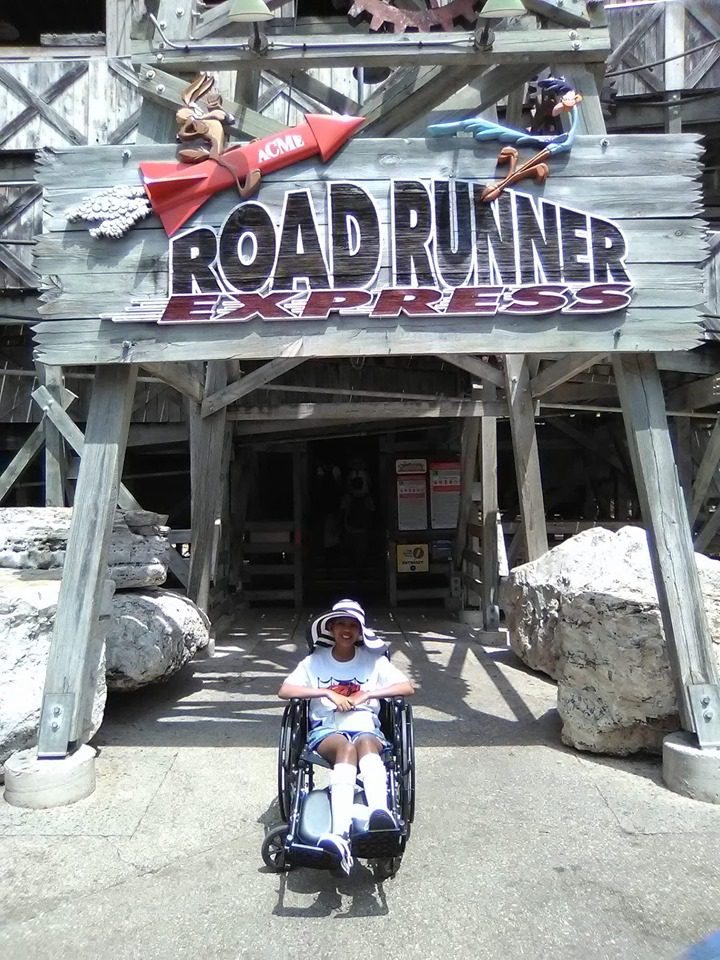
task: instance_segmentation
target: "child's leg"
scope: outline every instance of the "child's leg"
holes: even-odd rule
[[[358,738],[355,742],[358,756],[358,766],[362,775],[364,788],[368,806],[371,811],[381,810],[388,811],[387,794],[387,771],[380,755],[382,751],[382,744],[377,738],[371,735]]]
[[[316,750],[326,759],[333,763],[330,779],[330,790],[332,817],[332,829],[334,834],[345,835],[349,833],[352,817],[352,810],[357,772],[357,751],[355,745],[342,735],[333,734],[323,739]]]

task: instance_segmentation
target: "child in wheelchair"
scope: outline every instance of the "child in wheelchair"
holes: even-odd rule
[[[309,730],[306,748],[315,752],[331,764],[330,785],[331,830],[318,838],[317,846],[336,860],[345,873],[350,873],[353,861],[349,837],[355,811],[355,791],[358,771],[362,780],[368,811],[367,831],[388,833],[399,830],[396,815],[388,806],[388,775],[382,756],[392,749],[380,727],[380,699],[411,696],[414,692],[414,685],[385,655],[386,645],[366,626],[363,608],[356,601],[344,600],[335,604],[331,611],[316,619],[311,628],[313,651],[286,678],[279,691],[280,699],[309,701]]]

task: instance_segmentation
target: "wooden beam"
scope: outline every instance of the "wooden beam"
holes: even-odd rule
[[[199,404],[190,403],[191,511],[191,521],[193,541],[188,586],[188,596],[207,613],[209,602],[215,541],[215,523],[219,521],[222,502],[222,486],[225,479],[222,475],[222,468],[226,421],[226,405],[221,404],[213,414],[202,417]],[[226,381],[226,361],[218,360],[207,363],[205,390],[210,396],[221,391]]]
[[[242,378],[208,396],[202,401],[201,416],[206,417],[210,416],[242,397],[285,373],[304,362],[304,358],[293,356],[277,357]]]
[[[545,516],[534,415],[527,362],[522,355],[506,355],[505,360],[505,377],[516,475],[522,520],[527,549],[527,560],[534,560],[548,551],[548,544],[545,523]]]
[[[477,457],[480,423],[480,419],[476,417],[464,418],[462,430],[461,445],[461,487],[455,538],[453,549],[453,562],[456,570],[462,570],[464,552],[467,541],[467,530],[468,524],[471,520],[472,497],[477,465]]]
[[[228,414],[228,419],[244,421],[284,420],[291,421],[326,420],[351,421],[426,418],[444,418],[475,417],[487,414],[495,416],[508,416],[508,408],[504,402],[489,403],[473,401],[454,401],[440,400],[433,403],[413,401],[404,402],[308,403],[231,410]]]
[[[289,85],[294,90],[298,90],[307,96],[325,105],[336,113],[346,115],[356,115],[360,114],[367,117],[367,104],[371,98],[361,108],[357,101],[345,95],[303,70],[295,70],[293,71],[270,71],[271,74],[281,80],[284,85]]]
[[[698,727],[694,713],[691,688],[695,684],[718,684],[718,669],[714,658],[687,516],[678,482],[673,453],[668,430],[662,386],[652,355],[639,354],[614,356],[613,362],[643,518],[648,534],[648,543],[682,726],[697,733],[701,747],[703,743],[703,729]]]
[[[720,418],[719,416],[714,425],[696,475],[692,490],[692,495],[689,514],[691,526],[698,516],[701,507],[707,497],[710,486],[717,473],[718,465],[720,461]]]
[[[44,417],[35,428],[0,476],[0,504],[12,487],[42,448],[45,440],[45,431],[46,421]],[[63,394],[62,408],[65,409],[78,397],[66,389]]]
[[[66,468],[66,460],[62,436],[50,420],[44,417],[45,427],[45,505],[49,507],[61,507],[65,505],[64,492],[64,487]],[[46,387],[57,402],[61,402],[64,390],[62,367],[45,365],[38,362],[36,366],[39,382]]]
[[[195,402],[202,402],[203,392],[203,384],[187,364],[179,363],[143,363],[142,366],[146,371]]]
[[[471,374],[476,377],[502,388],[505,386],[505,379],[502,371],[478,357],[472,355],[454,354],[437,354],[438,358]]]
[[[605,358],[606,354],[570,354],[548,365],[530,381],[530,387],[533,398],[539,398],[572,378],[577,374],[600,362]]]
[[[389,136],[400,130],[414,118],[423,115],[445,101],[456,91],[468,83],[468,69],[465,65],[456,67],[441,67],[437,66],[414,69],[410,68],[402,69],[369,98],[362,107],[362,115],[368,117],[360,135],[364,137],[378,137]]]
[[[198,43],[178,44],[176,50],[169,46],[161,50],[155,41],[141,40],[133,41],[133,63],[146,64],[162,53],[164,66],[184,72],[237,69],[238,65],[250,62],[263,69],[295,67],[330,67],[422,65],[473,66],[479,68],[485,65],[534,63],[543,65],[561,59],[583,62],[603,62],[611,49],[607,29],[577,29],[571,38],[566,28],[514,31],[497,31],[492,49],[478,49],[474,31],[441,33],[429,32],[362,35],[327,39],[311,34],[273,35],[266,48],[256,49],[247,41],[215,41],[209,44]]]
[[[80,746],[88,735],[89,706],[92,702],[103,637],[100,631],[101,602],[107,571],[107,561],[137,372],[135,365],[115,365],[97,368],[87,424],[85,448],[80,467],[47,667],[39,731],[38,758],[64,757],[71,745]],[[53,731],[51,718],[57,715]]]
[[[697,380],[687,385],[672,390],[668,396],[668,404],[674,409],[695,410],[715,405],[720,403],[720,373],[712,376]]]
[[[500,568],[499,563],[499,540],[503,535],[499,520],[497,461],[497,426],[495,417],[485,416],[481,418],[479,453],[481,486],[482,490],[482,535],[481,542],[482,564],[482,599],[483,629],[488,630],[497,630],[499,626],[499,603],[498,599]],[[484,395],[488,401],[495,399],[496,385],[485,386]]]

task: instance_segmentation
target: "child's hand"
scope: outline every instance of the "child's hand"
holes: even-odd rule
[[[342,712],[346,712],[352,710],[354,706],[352,699],[348,697],[331,690],[327,690],[325,696],[335,704],[336,709]]]
[[[353,694],[348,698],[353,707],[357,707],[366,702],[371,698],[369,693],[361,690]]]

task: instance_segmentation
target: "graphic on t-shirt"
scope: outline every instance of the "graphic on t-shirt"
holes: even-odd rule
[[[327,680],[318,679],[318,685],[323,688],[327,688],[343,696],[349,697],[361,690],[361,686],[357,679],[339,681],[332,677]]]

